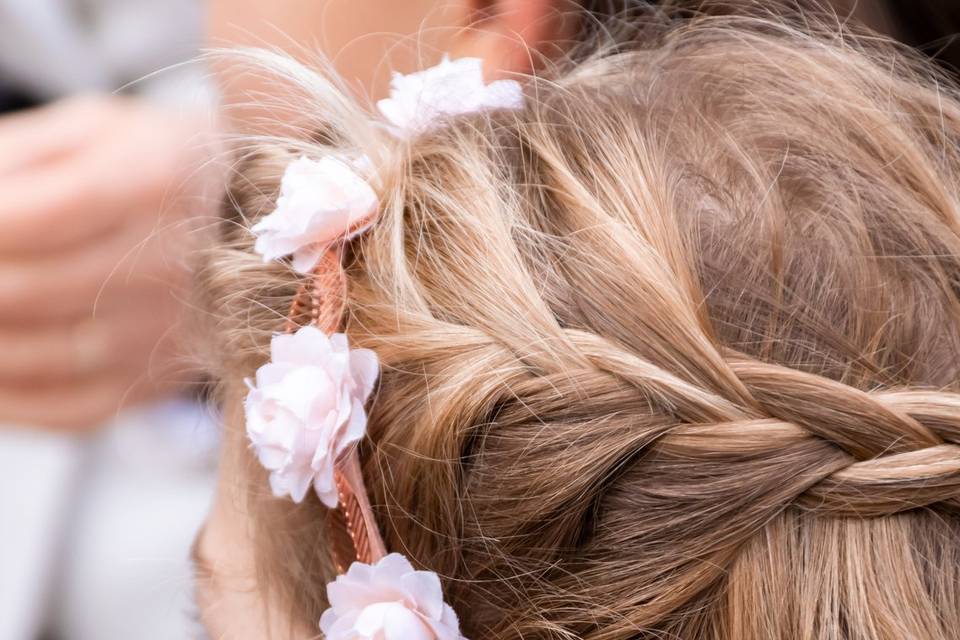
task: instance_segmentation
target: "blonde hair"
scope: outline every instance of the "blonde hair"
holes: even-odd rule
[[[559,66],[530,79],[526,109],[455,118],[408,144],[392,140],[328,80],[278,59],[298,82],[314,121],[297,123],[298,139],[264,142],[246,156],[232,188],[222,244],[209,254],[200,276],[216,339],[219,375],[233,386],[266,360],[270,335],[280,329],[300,279],[282,265],[265,265],[251,252],[250,220],[270,211],[284,165],[298,153],[367,152],[380,171],[382,210],[375,228],[352,244],[345,266],[349,295],[344,327],[354,344],[377,350],[383,369],[362,454],[366,484],[388,547],[439,574],[470,638],[898,639],[960,638],[960,94],[917,59],[884,42],[772,20],[724,17],[647,25],[645,45],[607,48],[575,65]],[[251,461],[249,482],[264,584],[281,591],[300,620],[318,620],[332,570],[323,543],[324,508],[315,501],[299,506],[267,497],[264,475]],[[247,456],[241,427],[234,426],[230,454]]]

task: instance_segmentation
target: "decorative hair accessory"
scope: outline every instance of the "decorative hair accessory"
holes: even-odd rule
[[[255,250],[268,262],[293,254],[293,269],[301,273],[310,273],[324,252],[333,242],[362,233],[376,214],[378,199],[370,184],[350,165],[332,156],[326,156],[317,161],[302,157],[289,164],[281,180],[281,192],[276,204],[276,209],[252,227],[252,232],[257,235]]]
[[[255,250],[268,262],[292,255],[294,269],[311,277],[293,300],[286,334],[273,336],[270,362],[257,369],[255,380],[247,380],[249,391],[245,404],[247,434],[261,464],[269,471],[272,493],[301,502],[311,486],[324,504],[331,509],[331,552],[341,574],[327,589],[331,608],[322,615],[321,631],[332,640],[462,640],[457,616],[443,600],[440,578],[433,572],[416,570],[401,554],[387,554],[364,488],[357,446],[366,433],[367,416],[364,406],[375,385],[380,364],[372,350],[350,348],[346,334],[339,333],[345,292],[341,264],[342,244],[370,227],[380,207],[376,193],[366,176],[373,173],[366,157],[347,162],[329,155],[317,160],[302,157],[290,163],[284,173],[276,209],[251,228],[256,237]],[[377,104],[396,134],[407,136],[427,129],[437,118],[496,108],[522,107],[522,87],[512,79],[484,85],[481,60],[470,58],[452,61],[445,57],[439,66],[407,76],[395,75],[389,98]],[[295,321],[303,300],[309,292],[312,324],[298,328]]]
[[[338,491],[334,477],[334,462],[365,435],[367,421],[364,405],[374,386],[378,373],[378,362],[375,353],[366,349],[349,349],[347,336],[339,332],[329,337],[314,326],[306,326],[291,334],[273,336],[271,344],[271,361],[258,369],[255,382],[247,380],[250,391],[246,399],[247,432],[262,465],[269,470],[272,491],[277,498],[288,495],[296,502],[301,502],[311,484],[323,503],[331,509],[338,505]]]
[[[518,109],[523,107],[523,91],[518,82],[511,80],[500,80],[485,85],[483,74],[483,61],[478,58],[462,58],[452,61],[445,55],[440,65],[408,75],[394,74],[391,83],[391,96],[377,102],[378,109],[391,125],[394,132],[402,137],[419,133],[429,129],[438,118],[495,109]]]
[[[400,554],[391,553],[373,565],[354,563],[347,572],[328,585],[327,592],[331,607],[321,616],[320,627],[328,640],[380,639],[425,640],[461,640],[458,618],[452,608],[443,601],[441,583],[435,572],[415,571],[409,561]]]

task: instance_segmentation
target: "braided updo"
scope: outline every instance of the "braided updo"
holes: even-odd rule
[[[353,344],[377,350],[384,368],[370,412],[370,440],[362,451],[365,479],[388,547],[440,574],[467,636],[476,640],[557,638],[810,639],[960,639],[960,95],[951,84],[894,47],[832,32],[814,33],[773,21],[727,17],[665,25],[640,48],[608,49],[570,68],[555,68],[530,81],[525,110],[461,117],[408,143],[391,140],[321,79],[297,71],[328,128],[322,136],[262,146],[245,161],[232,193],[244,217],[268,212],[284,164],[302,150],[318,156],[328,145],[369,154],[378,168],[383,209],[374,230],[353,245],[347,259],[348,311],[344,326]],[[202,275],[217,327],[224,378],[233,385],[264,361],[270,333],[279,330],[299,278],[281,266],[260,264],[246,232],[232,225]],[[264,515],[262,572],[288,594],[303,620],[318,620],[330,571],[322,543],[323,507],[260,499],[266,483],[252,464],[254,513]]]

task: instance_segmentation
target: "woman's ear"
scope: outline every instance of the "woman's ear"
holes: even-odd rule
[[[484,58],[488,75],[495,77],[519,72],[524,73],[534,70],[542,60],[562,54],[573,40],[579,27],[580,15],[579,2],[572,0],[470,0],[471,9],[467,25],[458,36],[451,54],[455,57],[470,56]]]

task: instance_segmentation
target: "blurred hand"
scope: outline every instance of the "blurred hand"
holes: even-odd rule
[[[199,119],[160,109],[130,97],[86,97],[69,99],[47,107],[0,118],[0,423],[92,428],[110,418],[119,408],[176,388],[177,333],[187,280],[185,257],[193,240],[191,220],[208,211],[213,199],[202,192],[212,182],[203,178],[208,136]]]

